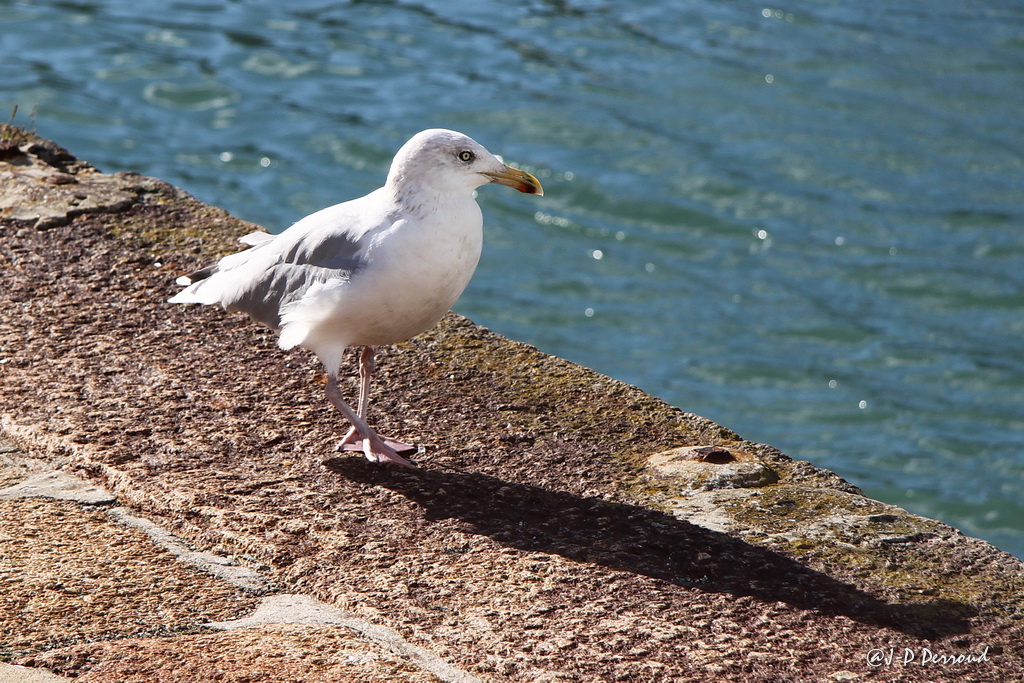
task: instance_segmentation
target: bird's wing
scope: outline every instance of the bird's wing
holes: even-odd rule
[[[264,239],[256,232],[242,239],[257,243],[249,249],[224,257],[217,263],[179,280],[193,283],[171,299],[171,303],[221,303],[226,309],[242,311],[273,328],[280,328],[281,308],[300,299],[310,288],[331,280],[344,281],[365,265],[367,247],[371,236],[391,223],[386,208],[373,200],[375,194],[326,208],[304,218],[279,235]]]

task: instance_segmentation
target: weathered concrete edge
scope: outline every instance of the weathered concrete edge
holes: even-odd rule
[[[61,470],[52,470],[31,475],[25,480],[0,490],[0,500],[39,498],[74,502],[103,509],[111,519],[123,526],[140,530],[159,546],[181,561],[245,591],[259,595],[272,592],[272,582],[253,569],[235,564],[230,559],[210,553],[192,551],[181,538],[151,521],[135,515],[125,507],[115,505],[116,497],[104,488]],[[286,593],[266,594],[253,614],[230,621],[206,623],[207,628],[224,631],[268,625],[288,624],[314,626],[339,626],[353,631],[369,642],[415,664],[445,683],[479,683],[479,679],[445,661],[429,650],[413,645],[393,630],[327,604],[311,596]],[[72,680],[41,670],[0,663],[0,680],[15,683],[43,683]]]

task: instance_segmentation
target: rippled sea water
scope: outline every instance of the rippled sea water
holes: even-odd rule
[[[278,231],[307,213],[380,186],[393,152],[414,132],[434,125],[459,129],[543,179],[548,195],[540,200],[495,187],[480,190],[488,232],[482,266],[456,309],[493,329],[629,382],[757,440],[839,472],[873,496],[943,520],[1024,556],[1024,4],[999,0],[960,3],[800,1],[780,4],[657,1],[638,4],[591,0],[256,3],[251,0],[151,3],[116,0],[0,1],[0,116],[21,105],[16,119],[108,171],[132,170],[165,179],[238,215]]]

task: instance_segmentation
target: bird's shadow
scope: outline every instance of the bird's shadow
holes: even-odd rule
[[[435,469],[403,470],[375,465],[355,457],[330,459],[325,466],[351,480],[386,487],[423,507],[427,520],[458,519],[471,526],[470,531],[521,550],[554,554],[576,561],[640,575],[707,592],[751,597],[769,603],[779,602],[828,615],[841,615],[867,625],[893,629],[916,637],[935,639],[969,632],[969,618],[978,613],[967,604],[944,599],[903,604],[888,602],[771,550],[648,508],[611,502],[499,479],[488,475]]]

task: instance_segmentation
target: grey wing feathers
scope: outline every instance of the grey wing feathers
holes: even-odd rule
[[[178,281],[187,287],[169,300],[174,303],[222,304],[226,309],[244,312],[272,328],[280,329],[282,313],[290,306],[298,304],[312,287],[335,281],[344,282],[366,265],[373,234],[392,225],[393,218],[388,204],[379,200],[376,192],[361,198],[326,208],[304,218],[279,235],[257,232],[246,235],[240,240],[250,248],[223,258],[215,264]]]
[[[179,279],[179,284],[189,286],[170,300],[176,303],[219,303],[228,309],[247,313],[255,319],[275,329],[279,328],[282,308],[301,299],[311,286],[331,280],[346,280],[364,264],[363,243],[358,236],[349,231],[332,227],[344,222],[345,215],[328,214],[329,209],[306,218],[306,226],[297,225],[278,236],[257,232],[244,236],[241,242],[252,245],[249,249],[224,257],[218,262]]]
[[[325,232],[318,235],[316,232],[307,233],[300,239],[295,241],[281,256],[284,263],[297,266],[311,266],[352,273],[363,264],[362,252],[363,246],[360,240],[346,232]]]
[[[236,297],[230,302],[224,302],[228,309],[246,312],[254,318],[275,329],[279,328],[282,309],[288,304],[299,300],[312,285],[332,280],[346,280],[363,265],[360,242],[347,233],[333,233],[319,237],[308,234],[297,240],[281,253],[278,261],[264,269],[246,286],[238,291]]]
[[[280,329],[281,311],[286,305],[301,298],[309,286],[318,280],[322,281],[328,279],[328,274],[322,269],[284,264],[277,264],[263,271],[244,288],[239,288],[230,299],[225,299],[222,303],[228,310],[244,312],[273,329]]]

